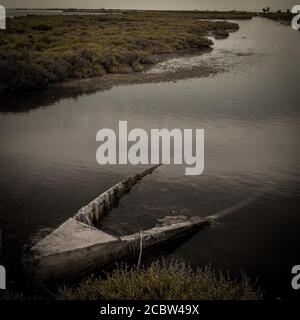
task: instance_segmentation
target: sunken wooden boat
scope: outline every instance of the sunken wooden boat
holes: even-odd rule
[[[153,172],[159,166],[155,166],[129,178],[115,185],[86,206],[79,210],[75,216],[69,219],[52,232],[41,239],[28,250],[24,259],[24,266],[31,282],[38,284],[49,280],[68,279],[91,272],[98,270],[117,261],[133,257],[139,256],[142,251],[162,245],[163,243],[170,242],[180,239],[202,228],[209,226],[212,222],[212,217],[201,218],[199,217],[188,218],[184,217],[167,217],[161,221],[161,225],[148,230],[125,236],[118,237],[104,232],[98,227],[102,219],[118,202],[123,196],[130,192],[134,185],[141,181],[144,177]]]

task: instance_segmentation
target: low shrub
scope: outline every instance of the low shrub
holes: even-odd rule
[[[45,80],[45,76],[40,68],[26,57],[20,58],[13,56],[5,60],[0,62],[0,91],[11,91],[20,90],[26,88],[37,88],[42,86],[46,84]]]
[[[53,30],[53,27],[49,25],[45,24],[37,24],[39,25],[35,25],[31,27],[33,31],[34,30],[43,31],[48,31]]]
[[[60,290],[57,299],[62,300],[95,300],[102,299],[109,300],[113,299],[140,300],[167,300],[171,299],[180,300],[190,299],[201,300],[258,300],[262,299],[262,295],[261,291],[251,284],[249,279],[243,275],[241,280],[232,280],[229,275],[225,275],[221,273],[216,274],[210,267],[194,270],[185,263],[176,261],[168,262],[157,262],[152,263],[148,268],[129,268],[125,266],[120,267],[105,279],[90,277],[82,282],[74,288],[69,288],[65,287]]]
[[[163,13],[129,12],[123,15],[89,16],[45,16],[41,17],[37,16],[19,17],[8,21],[8,28],[1,33],[0,48],[0,92],[21,90],[29,88],[35,88],[70,79],[78,79],[96,76],[101,76],[107,73],[122,73],[139,72],[146,66],[154,62],[153,55],[168,54],[195,49],[200,50],[211,46],[212,42],[205,37],[206,34],[227,29],[237,29],[239,25],[227,22],[215,22],[196,19],[189,13]]]

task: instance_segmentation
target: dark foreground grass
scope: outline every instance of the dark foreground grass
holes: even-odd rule
[[[144,299],[167,300],[171,299],[184,300],[188,299],[199,300],[258,300],[262,299],[262,295],[261,291],[251,284],[249,279],[243,275],[241,280],[232,280],[229,275],[225,276],[221,273],[215,274],[210,267],[194,270],[185,263],[173,261],[168,263],[154,262],[148,268],[132,269],[124,267],[120,267],[105,279],[93,277],[86,279],[74,288],[66,288],[60,289],[57,299],[62,300],[93,300],[130,299],[140,300]]]
[[[202,50],[210,47],[213,43],[205,36],[209,34],[226,35],[228,29],[238,29],[238,24],[222,21],[208,21],[200,20],[200,15],[188,13],[125,12],[121,14],[97,16],[34,16],[20,17],[8,20],[7,29],[2,31],[0,35],[0,93],[42,87],[71,79],[78,79],[101,76],[106,74],[127,73],[137,72],[154,63],[157,56],[164,54],[175,54],[179,52],[187,52],[191,50]]]
[[[66,300],[111,300],[115,299],[120,300],[168,300],[172,299],[181,300],[262,300],[263,296],[262,291],[246,276],[242,273],[239,280],[231,278],[229,274],[217,273],[213,271],[211,267],[193,269],[184,262],[173,260],[168,262],[159,260],[152,263],[147,267],[138,268],[134,267],[120,266],[111,273],[106,275],[104,278],[99,276],[90,276],[74,286],[65,286],[51,292],[43,286],[43,290],[38,294],[30,295],[11,293],[4,291],[0,295],[0,300]]]

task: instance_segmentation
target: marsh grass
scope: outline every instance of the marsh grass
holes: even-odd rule
[[[109,300],[113,299],[146,300],[152,299],[159,300],[167,300],[171,299],[182,300],[188,299],[199,300],[259,300],[263,297],[262,292],[251,283],[248,277],[243,274],[240,280],[235,280],[231,278],[229,274],[225,275],[221,272],[215,273],[211,267],[193,269],[185,263],[176,261],[166,262],[156,261],[146,268],[129,268],[125,266],[118,267],[114,272],[105,279],[95,277],[91,277],[83,281],[74,288],[69,288],[65,287],[60,289],[58,294],[57,299],[62,300]]]
[[[277,21],[290,22],[290,24],[292,20],[296,14],[294,14],[290,12],[272,12],[268,13],[261,14],[261,16],[262,16],[269,19]]]
[[[201,50],[209,47],[213,44],[206,36],[208,32],[217,33],[224,32],[228,29],[237,29],[239,25],[223,21],[216,22],[200,20],[199,16],[186,13],[159,13],[128,12],[121,15],[87,16],[34,16],[20,17],[8,20],[6,30],[0,33],[0,92],[42,87],[70,79],[77,79],[101,76],[106,74],[127,73],[137,72],[154,63],[154,57],[163,54],[174,54],[191,50]]]

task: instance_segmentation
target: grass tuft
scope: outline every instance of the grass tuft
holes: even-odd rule
[[[94,277],[90,277],[82,282],[74,288],[61,287],[57,298],[60,300],[105,300],[117,299],[136,300],[167,300],[172,299],[183,300],[187,299],[200,300],[258,300],[262,299],[262,292],[253,286],[247,276],[243,275],[241,280],[234,280],[230,278],[229,274],[225,275],[220,272],[217,274],[209,267],[193,270],[190,266],[183,262],[173,261],[168,263],[156,261],[149,266],[150,267],[137,269],[124,266],[119,267],[110,275],[105,279]]]

